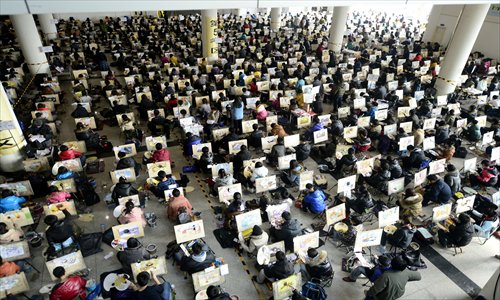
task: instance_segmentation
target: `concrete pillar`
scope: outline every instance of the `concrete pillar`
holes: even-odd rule
[[[332,19],[332,23],[330,28],[329,35],[328,49],[336,52],[340,52],[342,48],[343,44],[343,38],[346,28],[347,15],[350,7],[344,6],[336,6],[334,9]]]
[[[56,39],[57,37],[57,29],[52,14],[48,13],[50,14],[42,14],[38,15],[39,22],[43,33],[45,38],[48,40]]]
[[[276,32],[280,30],[279,29],[281,25],[281,8],[272,8],[271,11],[271,30],[276,31]]]
[[[437,89],[437,95],[446,95],[454,91],[457,85],[457,82],[466,63],[489,9],[490,5],[488,4],[476,4],[472,5],[465,5],[454,34],[448,47],[441,67],[440,72],[435,84],[435,88]]]
[[[432,37],[437,26],[440,25],[440,16],[444,5],[433,5],[427,21],[427,23],[424,34],[422,40],[425,42],[435,42],[433,41],[432,41]]]
[[[202,10],[202,37],[203,57],[207,57],[210,62],[212,62],[218,59],[218,45],[215,40],[217,37],[217,30],[218,26],[217,11],[216,9],[212,9],[208,10]]]
[[[0,147],[0,171],[7,172],[15,172],[23,169],[23,148],[27,145],[15,114],[3,86],[0,85],[0,118],[1,122],[7,122],[9,125],[7,130],[0,131],[0,142],[7,142],[7,144]]]
[[[21,49],[30,70],[30,74],[45,73],[50,73],[50,70],[45,53],[41,51],[42,43],[32,15],[30,14],[24,14],[20,15],[15,15],[9,16],[12,22],[16,33],[17,39],[20,43]]]

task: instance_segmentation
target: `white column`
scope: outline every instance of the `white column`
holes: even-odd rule
[[[31,74],[44,73],[50,73],[50,70],[45,53],[41,52],[42,43],[32,15],[28,14],[24,14],[20,15],[15,15],[9,16],[12,22],[16,33],[17,39],[20,43],[21,49],[30,70]]]
[[[218,59],[218,45],[215,40],[217,36],[218,21],[217,16],[217,9],[212,9],[208,10],[202,10],[202,37],[203,57],[207,57],[210,62],[214,61]]]
[[[15,172],[23,169],[23,161],[24,159],[22,149],[27,145],[15,114],[3,86],[0,85],[0,120],[3,122],[7,122],[10,124],[9,129],[0,131],[0,141],[3,142],[7,141],[6,145],[0,147],[0,170],[4,172]]]
[[[274,31],[279,31],[279,30],[281,23],[281,8],[272,8],[271,11],[271,30]]]
[[[457,82],[466,63],[489,9],[490,5],[488,4],[479,4],[475,5],[465,5],[461,16],[459,20],[454,34],[448,47],[441,67],[440,72],[435,84],[435,88],[437,89],[437,95],[446,95],[454,91],[457,85]]]
[[[343,44],[343,39],[346,28],[347,17],[349,9],[349,7],[345,6],[335,6],[334,9],[332,19],[332,23],[330,28],[329,35],[328,49],[336,52],[340,52],[342,48]]]
[[[433,5],[433,6],[429,14],[424,34],[422,40],[425,42],[435,42],[433,41],[432,41],[432,37],[437,26],[439,25],[440,17],[443,7],[443,5]]]
[[[57,29],[55,24],[54,21],[53,15],[49,13],[50,14],[42,14],[38,15],[38,17],[42,31],[46,39],[49,40],[56,39],[57,37]]]

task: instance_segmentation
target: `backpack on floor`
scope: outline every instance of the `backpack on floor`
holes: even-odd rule
[[[314,279],[312,279],[312,280],[305,283],[302,287],[302,295],[312,300],[323,300],[327,299],[327,295],[323,287]]]
[[[455,157],[465,159],[467,155],[467,153],[468,153],[466,148],[464,147],[458,147],[456,150],[455,154],[454,155]]]

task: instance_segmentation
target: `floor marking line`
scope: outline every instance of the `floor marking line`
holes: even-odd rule
[[[480,287],[462,272],[449,261],[442,256],[442,255],[429,245],[430,246],[422,247],[421,246],[420,251],[425,258],[426,258],[433,264],[445,275],[451,280],[459,287],[471,297],[474,298],[480,293],[481,289]]]

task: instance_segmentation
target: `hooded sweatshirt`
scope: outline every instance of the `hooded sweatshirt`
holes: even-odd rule
[[[455,171],[450,171],[445,175],[444,180],[450,187],[452,194],[454,194],[459,191],[461,190],[461,179],[458,170],[453,170]]]

